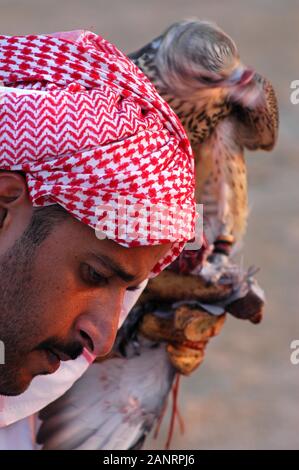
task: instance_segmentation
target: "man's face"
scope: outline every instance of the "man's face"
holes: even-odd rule
[[[23,392],[36,375],[53,373],[59,366],[60,362],[57,356],[64,360],[77,357],[85,346],[97,355],[104,356],[109,352],[115,339],[123,298],[126,290],[132,290],[146,278],[156,263],[170,248],[170,244],[147,247],[124,248],[110,240],[99,240],[92,229],[69,216],[57,225],[43,242],[34,251],[22,237],[18,237],[10,248],[0,251],[0,338],[5,344],[5,364],[0,366],[0,394],[15,395]]]

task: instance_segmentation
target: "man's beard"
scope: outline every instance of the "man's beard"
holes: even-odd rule
[[[38,321],[42,305],[39,301],[40,289],[36,281],[35,270],[35,263],[38,247],[27,237],[26,232],[0,259],[0,340],[4,343],[5,355],[5,364],[0,364],[0,395],[16,395],[25,391],[30,382],[23,368],[26,363],[26,358],[31,351],[54,348],[74,359],[82,353],[83,348],[80,343],[74,342],[66,344],[58,338],[46,336],[47,332],[43,330],[43,325]]]

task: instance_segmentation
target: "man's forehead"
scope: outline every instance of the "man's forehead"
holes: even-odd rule
[[[114,256],[118,256],[125,260],[131,260],[132,257],[145,258],[156,260],[165,254],[170,248],[172,244],[171,243],[152,245],[144,245],[128,247],[122,245],[112,240],[108,239],[100,240],[99,241],[101,244],[101,249],[105,249],[109,250],[108,253],[112,253]]]

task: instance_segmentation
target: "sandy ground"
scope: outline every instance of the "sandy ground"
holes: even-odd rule
[[[191,378],[184,379],[180,395],[181,410],[188,428],[183,436],[176,432],[172,446],[176,449],[262,449],[299,449],[299,366],[290,364],[290,344],[293,339],[299,339],[299,265],[298,261],[299,241],[299,158],[298,153],[299,107],[290,103],[290,82],[299,78],[299,0],[225,0],[203,0],[199,1],[165,0],[140,1],[136,0],[75,0],[28,0],[24,1],[0,0],[1,11],[0,22],[0,34],[21,34],[85,28],[98,32],[125,51],[135,50],[159,33],[173,21],[194,16],[214,20],[236,40],[243,60],[271,78],[277,90],[281,112],[280,138],[276,150],[270,154],[261,153],[248,155],[251,213],[244,254],[244,264],[260,266],[259,281],[266,291],[268,300],[265,320],[259,327],[230,318],[220,336],[209,347],[205,363]],[[164,446],[166,423],[158,441],[148,441],[148,448],[156,448]]]

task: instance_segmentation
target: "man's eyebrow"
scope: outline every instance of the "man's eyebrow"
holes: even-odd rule
[[[109,256],[102,254],[92,252],[93,257],[94,256],[110,269],[119,277],[123,280],[123,281],[128,282],[134,281],[137,277],[124,269],[124,268],[115,261],[110,258]]]

